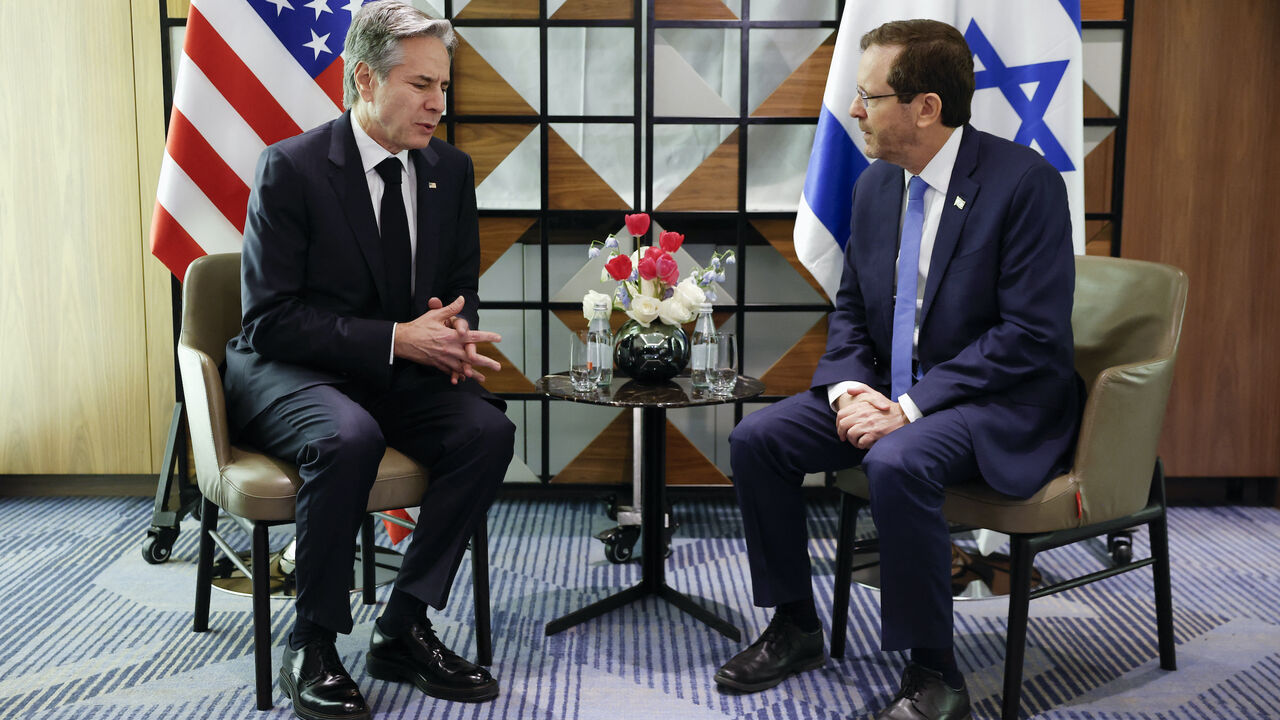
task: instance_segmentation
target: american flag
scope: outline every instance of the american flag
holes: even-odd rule
[[[342,50],[347,28],[363,0],[207,0],[191,4],[175,90],[166,148],[161,169],[151,232],[151,251],[180,279],[191,261],[205,254],[240,251],[249,193],[258,156],[266,146],[335,118],[342,110]]]
[[[249,194],[257,160],[265,147],[336,117],[342,110],[343,43],[352,18],[364,0],[296,0],[192,0],[176,84],[151,233],[151,251],[180,279],[192,261],[204,254],[240,251]],[[408,530],[387,522],[386,527],[394,543],[409,535]],[[405,520],[416,519],[417,509],[391,511]]]

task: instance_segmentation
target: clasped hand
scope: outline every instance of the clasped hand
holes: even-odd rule
[[[396,326],[394,356],[435,367],[449,374],[454,385],[468,377],[482,382],[487,378],[476,368],[485,368],[496,371],[501,369],[500,363],[477,352],[476,344],[482,342],[501,342],[501,336],[493,332],[470,330],[468,321],[456,315],[464,309],[465,301],[461,296],[446,306],[435,296],[429,299],[427,312],[410,322]]]
[[[881,393],[869,387],[859,384],[837,399],[837,435],[842,441],[846,441],[863,450],[869,449],[875,442],[889,433],[907,424],[907,417],[898,403],[891,401]]]

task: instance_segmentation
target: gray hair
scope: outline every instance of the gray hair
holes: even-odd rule
[[[380,0],[363,5],[354,15],[345,40],[343,82],[345,107],[351,108],[360,97],[355,78],[355,70],[358,62],[365,62],[379,80],[385,80],[390,71],[403,61],[402,40],[415,37],[433,37],[441,41],[452,60],[457,39],[450,21],[433,19],[410,5],[398,0]]]

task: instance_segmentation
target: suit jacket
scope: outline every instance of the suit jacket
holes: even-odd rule
[[[970,429],[980,471],[991,487],[1013,496],[1029,496],[1045,483],[1074,445],[1083,403],[1083,384],[1074,370],[1071,319],[1074,285],[1074,264],[1068,203],[1061,175],[1035,151],[965,125],[936,237],[919,320],[917,356],[922,377],[907,393],[924,414],[956,407]],[[859,177],[852,196],[852,231],[834,311],[830,315],[827,348],[813,376],[813,387],[854,379],[886,392],[889,382],[896,257],[905,183],[902,168],[877,160]]]
[[[386,296],[384,261],[375,214],[348,112],[330,122],[266,148],[259,159],[245,227],[241,266],[242,332],[228,343],[225,378],[229,423],[237,432],[276,399],[312,385],[353,383],[375,390],[389,388],[394,374],[389,354],[393,323]],[[479,245],[473,166],[468,155],[435,138],[426,149],[409,151],[417,182],[417,238],[414,317],[426,311],[427,300],[435,295],[447,304],[461,294],[467,303],[460,315],[477,328]],[[443,389],[452,387],[444,372],[412,364],[403,370]],[[484,393],[475,382],[466,381],[467,390]]]

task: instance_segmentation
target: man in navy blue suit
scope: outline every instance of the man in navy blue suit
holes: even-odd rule
[[[365,5],[354,16],[345,43],[344,96],[348,111],[330,123],[266,148],[259,161],[248,210],[242,258],[243,330],[228,346],[225,381],[230,425],[246,441],[298,465],[303,484],[297,494],[296,617],[283,658],[280,683],[301,718],[370,718],[369,707],[336,653],[335,637],[353,630],[348,591],[356,537],[384,449],[392,446],[430,468],[430,481],[392,593],[373,631],[365,666],[376,678],[413,683],[430,695],[450,700],[483,701],[498,695],[498,682],[486,671],[451,652],[435,635],[425,609],[444,607],[466,545],[496,495],[513,452],[514,429],[500,400],[479,387],[483,369],[500,369],[497,362],[476,352],[476,343],[500,341],[498,334],[471,329],[477,327],[479,244],[473,168],[470,157],[432,136],[444,109],[455,37],[449,22],[430,19],[407,4],[386,0]]]
[[[1084,388],[1074,371],[1071,326],[1074,268],[1067,197],[1061,175],[1035,151],[967,126],[974,87],[973,57],[960,32],[943,22],[914,20],[887,23],[862,37],[858,94],[849,110],[862,130],[866,156],[877,159],[858,179],[852,197],[852,231],[826,345],[809,390],[746,416],[730,436],[734,480],[743,516],[756,605],[777,609],[762,637],[719,669],[717,683],[747,693],[774,686],[793,673],[821,667],[825,659],[821,628],[814,608],[801,485],[804,474],[862,465],[870,481],[871,505],[881,542],[882,649],[912,651],[900,690],[878,718],[969,718],[969,698],[953,653],[949,534],[941,509],[945,487],[980,477],[998,491],[1025,498],[1063,467],[1076,439]]]

